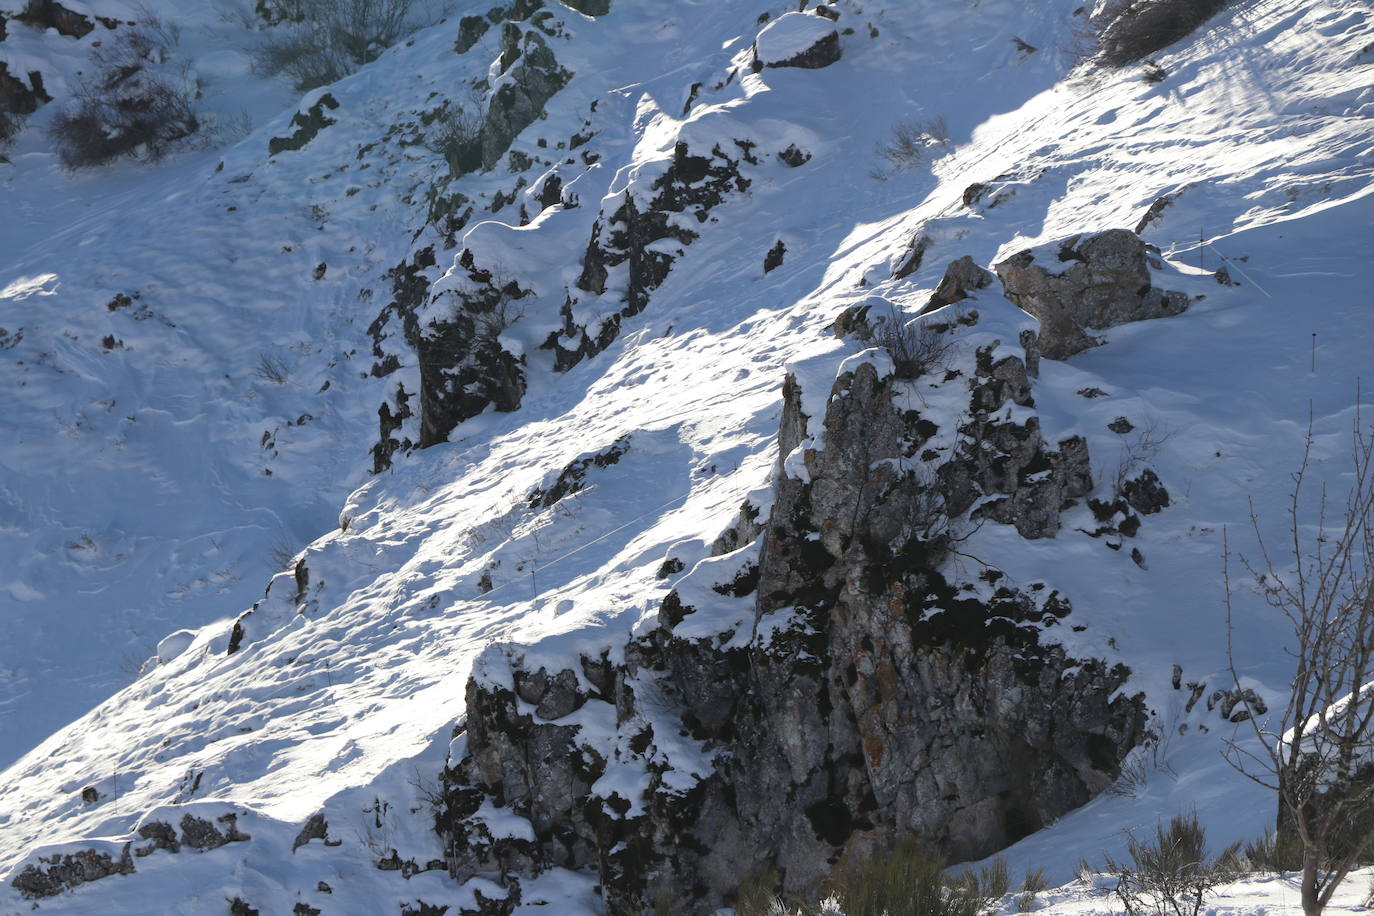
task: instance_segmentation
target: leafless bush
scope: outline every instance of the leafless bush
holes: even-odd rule
[[[1109,796],[1129,798],[1135,798],[1139,796],[1155,773],[1159,772],[1174,780],[1178,776],[1168,759],[1168,748],[1171,731],[1161,730],[1150,735],[1138,750],[1127,758],[1117,778],[1106,791]]]
[[[252,117],[242,108],[237,114],[226,114],[215,117],[206,117],[203,132],[209,135],[213,143],[218,146],[229,146],[237,143],[248,137],[253,129]]]
[[[1121,456],[1112,479],[1112,490],[1115,501],[1125,499],[1128,484],[1137,473],[1148,467],[1158,456],[1164,445],[1172,438],[1174,431],[1163,426],[1158,420],[1151,418],[1140,429],[1137,433],[1124,441]]]
[[[374,60],[403,36],[409,24],[412,0],[274,0],[259,3],[259,13],[272,24],[270,33],[258,49],[257,58],[259,68],[270,74],[285,74],[302,91],[334,82]]]
[[[196,133],[201,125],[193,104],[200,89],[186,66],[176,67],[168,61],[172,37],[155,19],[117,32],[91,53],[95,71],[80,82],[69,105],[55,116],[48,129],[62,164],[69,169],[103,165],[125,155],[155,161],[169,153],[176,143]]]
[[[1300,870],[1302,866],[1302,842],[1290,831],[1278,832],[1267,826],[1264,832],[1260,837],[1245,843],[1243,857],[1253,870],[1273,874],[1281,874],[1287,872]]]
[[[1351,437],[1351,480],[1339,520],[1331,520],[1332,507],[1324,487],[1314,492],[1309,476],[1314,441],[1310,419],[1303,454],[1287,503],[1288,531],[1282,549],[1270,547],[1252,505],[1251,522],[1259,553],[1258,559],[1239,558],[1269,606],[1282,613],[1292,628],[1293,641],[1288,650],[1297,663],[1285,705],[1275,726],[1249,715],[1256,749],[1229,741],[1227,759],[1242,774],[1278,794],[1280,836],[1295,834],[1301,846],[1301,900],[1306,916],[1318,916],[1347,875],[1374,849],[1374,701],[1369,684],[1374,680],[1374,478],[1374,426],[1366,430],[1357,411]],[[1235,625],[1229,547],[1224,539],[1223,567],[1230,670],[1238,691],[1243,693],[1231,636]],[[1309,513],[1316,515],[1315,526],[1302,523]]]
[[[482,166],[482,151],[481,144],[483,121],[481,114],[480,99],[474,98],[466,105],[446,104],[434,125],[424,138],[423,146],[432,152],[443,157],[454,177],[480,170]]]
[[[1089,27],[1094,58],[1107,67],[1118,67],[1141,61],[1187,36],[1222,9],[1228,0],[1110,0],[1092,19]]]
[[[1239,868],[1237,854],[1239,842],[1215,858],[1209,858],[1204,829],[1199,823],[1196,814],[1173,817],[1168,826],[1157,824],[1153,842],[1143,841],[1133,835],[1128,835],[1127,843],[1130,862],[1118,862],[1107,856],[1105,869],[1118,880],[1116,892],[1128,916],[1196,916],[1215,887],[1236,877]]]
[[[289,371],[283,360],[267,353],[260,353],[254,372],[259,379],[277,384],[284,384],[289,376]]]
[[[900,120],[893,126],[890,139],[878,147],[878,154],[895,172],[909,171],[921,167],[927,163],[933,152],[941,152],[949,147],[949,134],[944,117],[937,117],[924,121],[906,119]]]
[[[906,379],[917,378],[945,367],[955,344],[954,325],[936,325],[921,319],[908,319],[894,310],[889,315],[880,317],[875,329],[873,341],[887,350],[893,362],[896,377]]]

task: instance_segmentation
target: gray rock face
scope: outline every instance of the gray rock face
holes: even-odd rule
[[[998,418],[996,413],[1009,401],[1023,407],[1033,406],[1029,371],[1021,358],[1012,355],[994,359],[996,348],[981,348],[977,354],[970,414],[962,425],[957,458],[938,469],[948,512],[958,516],[983,499],[971,516],[975,519],[986,518],[1014,526],[1027,540],[1054,536],[1060,528],[1060,512],[1094,489],[1086,441],[1077,436],[1059,442],[1057,451],[1049,448],[1042,436],[1038,418],[1031,417],[1020,423]],[[1032,346],[1026,353],[1027,361],[1035,350]]]
[[[328,845],[328,824],[323,813],[316,813],[310,817],[302,827],[294,841],[292,847],[293,854],[300,847],[315,839],[323,840]]]
[[[1076,437],[1048,450],[1036,420],[997,423],[993,416],[1005,402],[1034,405],[1024,361],[991,345],[978,352],[967,378],[972,404],[957,450],[931,448],[940,430],[905,393],[908,384],[864,364],[837,380],[826,407],[824,449],[806,448],[808,425],[798,382],[787,379],[779,444],[782,457],[801,447],[805,478],[777,474],[771,517],[745,510],[712,554],[739,562],[689,571],[662,604],[657,628],[631,639],[615,657],[585,658],[561,671],[522,669],[469,682],[466,756],[443,774],[445,806],[435,818],[455,877],[529,875],[554,866],[597,869],[609,913],[646,914],[665,893],[677,912],[705,912],[726,903],[744,878],[776,868],[788,893],[814,893],[836,861],[868,856],[912,835],[941,847],[954,861],[986,856],[1047,824],[1107,787],[1142,731],[1140,699],[1113,698],[1128,672],[1041,642],[1040,633],[1072,613],[1068,598],[1041,583],[1009,589],[996,569],[964,582],[944,562],[969,524],[967,510],[978,500],[991,520],[1015,525],[1027,536],[1052,536],[1062,504],[1092,489],[1086,444]],[[749,602],[745,620],[713,634],[694,623],[701,611],[682,596],[713,593]],[[534,840],[493,837],[477,811],[488,802],[530,819]],[[670,748],[697,745],[709,770],[678,771]],[[733,579],[692,591],[693,578],[733,570]]]
[[[223,826],[222,830],[209,821],[186,813],[180,822],[181,830],[181,845],[191,849],[202,850],[214,849],[232,842],[247,841],[250,837],[238,831],[236,825],[237,815],[227,814],[216,819]]]
[[[499,412],[518,409],[526,387],[521,361],[502,346],[498,336],[520,318],[519,301],[529,295],[515,279],[493,273],[475,264],[469,252],[463,252],[458,265],[467,271],[469,282],[459,291],[449,294],[448,315],[420,328],[415,342],[420,372],[420,448],[446,441],[450,432],[460,423],[483,412],[489,405]]]
[[[492,97],[480,133],[480,165],[489,170],[496,165],[518,135],[543,114],[544,106],[572,78],[572,73],[559,64],[544,38],[534,29],[522,30],[510,23],[506,23],[514,32],[503,55],[503,62],[510,56],[511,63],[501,69],[509,71],[510,82],[503,82]]]
[[[976,291],[989,287],[995,278],[992,274],[975,263],[971,257],[965,256],[949,264],[939,285],[926,306],[925,311],[934,310],[967,299]]]
[[[1129,322],[1178,315],[1188,307],[1188,296],[1152,287],[1146,244],[1128,230],[1110,230],[1096,235],[1071,237],[1059,245],[1058,264],[1039,263],[1036,252],[1026,250],[994,265],[1008,299],[1041,321],[1040,346],[1044,358],[1063,359],[1101,343],[1087,332],[1104,329]]]
[[[175,830],[171,825],[164,822],[152,821],[139,826],[138,834],[141,839],[149,842],[134,849],[135,856],[145,857],[160,849],[176,854],[180,852],[182,845],[178,842]]]

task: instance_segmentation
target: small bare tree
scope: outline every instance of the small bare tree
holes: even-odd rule
[[[1288,501],[1288,539],[1281,550],[1269,548],[1252,504],[1250,517],[1260,555],[1256,561],[1239,558],[1269,605],[1283,613],[1293,629],[1295,670],[1289,695],[1276,728],[1252,714],[1248,719],[1259,749],[1228,741],[1226,759],[1243,774],[1279,795],[1279,832],[1295,835],[1302,848],[1301,898],[1305,916],[1319,916],[1345,878],[1374,844],[1374,652],[1374,428],[1364,429],[1357,409],[1352,436],[1352,476],[1341,519],[1330,519],[1331,504],[1324,488],[1309,485],[1313,440],[1310,418],[1302,457]],[[1223,560],[1228,631],[1228,662],[1238,693],[1242,693],[1232,637],[1234,626],[1229,546],[1224,539]],[[1316,510],[1315,528],[1301,524],[1305,512]]]

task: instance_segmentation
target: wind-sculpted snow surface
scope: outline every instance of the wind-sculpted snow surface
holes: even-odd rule
[[[1013,870],[1120,852],[1122,828],[1195,806],[1218,845],[1272,822],[1272,800],[1228,771],[1218,752],[1233,715],[1217,580],[1222,527],[1283,522],[1280,504],[1311,402],[1322,474],[1337,474],[1359,368],[1374,340],[1366,298],[1374,133],[1374,21],[1360,3],[1272,0],[1232,6],[1155,60],[1167,78],[1072,70],[1073,0],[833,4],[820,12],[764,3],[521,3],[463,5],[350,77],[295,101],[233,146],[78,176],[58,172],[35,113],[0,175],[15,213],[0,263],[0,373],[12,435],[0,446],[0,761],[0,911],[313,913],[637,912],[664,892],[681,911],[727,901],[740,880],[783,864],[795,889],[911,830],[974,858],[1009,842]],[[1036,324],[984,273],[1028,250],[1048,277],[1072,275],[1074,241],[1133,227],[1144,242],[1149,286],[1188,306],[1088,326],[1103,346],[1041,354]],[[1281,624],[1247,591],[1237,643],[1248,688],[1271,705],[1288,683]],[[892,169],[893,124],[943,120],[949,140],[908,169]],[[937,287],[942,340],[915,379],[894,371]],[[824,66],[766,66],[781,38],[835,35]],[[486,157],[474,166],[442,141],[461,108]],[[195,55],[208,19],[197,6],[181,41]],[[123,651],[141,671],[112,697]]]

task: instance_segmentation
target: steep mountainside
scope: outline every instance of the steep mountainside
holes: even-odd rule
[[[747,878],[772,872],[786,891],[813,893],[830,871],[913,835],[967,861],[998,852],[1066,879],[1076,859],[1119,849],[1124,829],[1195,807],[1217,842],[1256,834],[1273,821],[1273,801],[1220,760],[1240,708],[1226,665],[1220,574],[1222,531],[1284,530],[1284,500],[1310,415],[1319,474],[1338,487],[1374,328],[1365,287],[1374,208],[1374,14],[1358,0],[1238,0],[1145,66],[1097,67],[1074,54],[1094,12],[1068,0],[841,0],[831,3],[585,0],[454,3],[353,75],[290,100],[282,82],[248,72],[248,48],[274,27],[226,2],[156,6],[223,126],[238,107],[262,122],[155,162],[62,172],[44,131],[94,47],[151,13],[111,0],[60,7],[93,23],[81,36],[26,21],[0,0],[5,72],[50,74],[0,177],[13,219],[0,229],[0,374],[11,432],[0,452],[0,876],[0,912],[481,913],[712,912]],[[1236,649],[1250,697],[1274,707],[1289,678],[1282,619],[1239,581]]]

